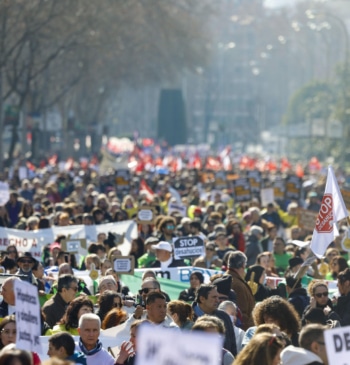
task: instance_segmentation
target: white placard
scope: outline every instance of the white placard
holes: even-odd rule
[[[169,203],[168,208],[168,214],[171,215],[174,211],[178,212],[183,216],[181,217],[186,217],[187,215],[187,207],[185,205],[174,203]]]
[[[324,334],[325,341],[328,360],[329,365],[350,365],[350,326],[345,327],[341,327],[325,331]]]
[[[169,329],[146,324],[140,326],[138,330],[138,335],[136,365],[171,365],[208,365],[219,365],[221,361],[223,338],[217,334],[213,333],[183,331],[180,336],[178,329]]]
[[[23,166],[20,166],[18,171],[19,177],[20,180],[27,179],[28,175],[27,172],[27,168]]]
[[[272,188],[264,188],[266,189],[261,189],[260,195],[261,199],[261,204],[264,208],[265,207],[270,203],[273,203],[274,201],[274,189]]]
[[[80,251],[81,245],[79,240],[74,240],[76,241],[67,241],[66,244],[66,251],[69,252],[74,252],[72,253],[78,252]]]
[[[129,272],[131,269],[131,260],[126,258],[124,259],[118,259],[114,260],[114,270],[117,272]]]
[[[4,205],[8,202],[10,194],[9,187],[8,183],[6,182],[1,182],[0,180],[0,205]]]
[[[175,259],[182,259],[190,257],[197,257],[205,255],[205,249],[204,242],[202,238],[198,236],[188,236],[190,237],[185,237],[173,238],[174,255]]]
[[[20,349],[41,353],[41,345],[40,341],[41,329],[40,306],[37,287],[21,280],[16,280],[14,284],[16,308],[16,326],[17,330],[16,339],[16,346]]]

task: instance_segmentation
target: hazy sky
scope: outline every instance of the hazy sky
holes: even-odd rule
[[[292,5],[298,0],[265,0],[265,6],[268,7],[272,7],[277,8],[275,7],[280,7],[288,5]]]

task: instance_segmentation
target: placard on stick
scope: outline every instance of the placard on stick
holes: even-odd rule
[[[113,264],[114,272],[115,270],[118,274],[122,274],[133,275],[134,273],[135,264],[135,260],[134,256],[116,256],[114,260]]]
[[[61,247],[62,251],[70,253],[81,253],[81,250],[87,250],[87,243],[86,239],[75,239],[71,238],[73,239],[69,239],[61,241]]]
[[[153,224],[156,214],[155,208],[151,206],[142,206],[144,207],[140,207],[137,213],[137,217],[136,222],[139,224]]]

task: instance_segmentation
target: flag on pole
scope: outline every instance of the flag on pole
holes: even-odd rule
[[[328,246],[335,238],[339,234],[336,223],[344,218],[348,217],[348,213],[344,202],[336,179],[332,167],[329,166],[324,196],[322,200],[320,210],[316,221],[316,225],[314,229],[310,247],[314,254],[319,258],[323,256]]]

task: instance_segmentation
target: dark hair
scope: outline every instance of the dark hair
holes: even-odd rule
[[[189,224],[189,225],[191,228],[195,228],[199,230],[201,229],[201,223],[197,221],[191,221]]]
[[[98,303],[99,303],[99,309],[98,314],[102,322],[109,311],[114,308],[114,298],[120,298],[122,304],[122,296],[118,293],[112,290],[106,290],[100,295]]]
[[[286,285],[290,288],[300,288],[302,287],[301,282],[301,278],[295,278],[293,274],[286,276]]]
[[[66,274],[58,277],[57,289],[60,294],[64,288],[69,289],[70,285],[74,282],[74,283],[78,283],[78,279],[71,274]]]
[[[174,218],[170,216],[166,216],[160,221],[159,225],[159,229],[161,232],[163,228],[168,224],[169,224],[169,223],[174,225],[175,226],[176,226],[176,222]]]
[[[303,320],[307,321],[311,323],[316,323],[324,325],[326,325],[327,319],[326,315],[324,313],[322,308],[310,308],[304,313]]]
[[[254,308],[253,313],[253,317],[255,325],[258,326],[264,323],[266,316],[273,318],[278,325],[279,325],[280,329],[290,335],[294,334],[298,332],[300,327],[300,319],[298,314],[292,304],[286,300],[276,295],[268,298],[262,301],[259,305]]]
[[[202,285],[204,281],[204,277],[203,274],[199,271],[192,271],[191,275],[190,273],[190,279],[192,276],[196,276],[198,280],[199,280]]]
[[[72,328],[78,328],[78,320],[79,322],[78,314],[79,310],[84,306],[89,306],[93,314],[94,310],[93,302],[85,295],[81,295],[70,302],[67,308],[65,313],[61,319],[57,324],[61,324],[65,325],[65,329],[68,330]]]
[[[153,292],[149,294],[146,299],[146,305],[148,305],[152,304],[158,299],[164,299],[166,302],[166,299],[164,295],[162,293],[158,292]]]
[[[199,288],[197,290],[195,300],[197,303],[201,303],[200,298],[200,297],[204,297],[206,300],[208,297],[208,295],[210,291],[218,288],[214,285],[210,284],[201,284]]]
[[[344,270],[338,274],[338,278],[339,282],[344,283],[346,281],[350,280],[350,269],[348,268]]]
[[[248,268],[245,278],[245,281],[252,281],[252,275],[254,272],[254,279],[253,281],[258,284],[260,284],[259,281],[262,275],[265,270],[265,268],[259,265],[253,265]]]
[[[68,356],[70,356],[74,354],[75,348],[75,342],[73,337],[70,333],[66,332],[60,332],[52,335],[49,339],[49,343],[57,349],[57,350],[62,347],[64,348]]]
[[[339,273],[343,271],[349,267],[347,263],[347,260],[343,257],[339,255],[337,255],[332,258],[330,262],[332,275],[335,280],[337,277],[337,272],[334,271],[332,265],[334,261],[337,261],[339,267],[338,272]]]
[[[302,329],[299,336],[299,343],[301,347],[307,350],[311,350],[311,344],[314,342],[323,338],[326,327],[325,327],[320,324],[309,324],[302,328]]]

